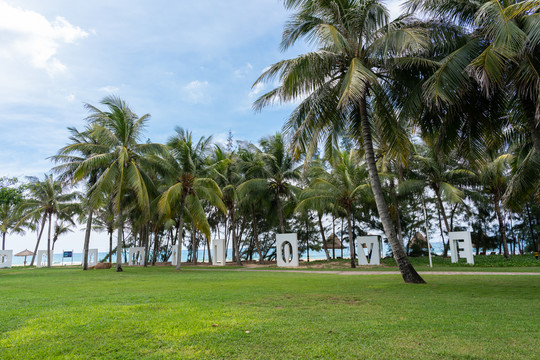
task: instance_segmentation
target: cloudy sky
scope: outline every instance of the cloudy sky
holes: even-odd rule
[[[279,51],[281,32],[288,15],[280,0],[211,0],[189,1],[98,0],[88,1],[46,0],[0,0],[0,176],[41,176],[51,168],[48,158],[67,142],[67,126],[83,127],[85,115],[84,102],[97,105],[105,95],[114,94],[126,100],[138,115],[151,114],[146,136],[155,142],[165,142],[177,125],[192,131],[196,137],[213,134],[217,142],[224,141],[230,129],[237,140],[256,141],[279,130],[292,109],[292,105],[271,108],[255,114],[251,109],[252,100],[271,87],[251,87],[264,68],[273,63],[306,51],[308,47],[301,44],[285,53]],[[399,12],[398,0],[386,2],[394,15]],[[21,240],[16,248],[32,247]]]

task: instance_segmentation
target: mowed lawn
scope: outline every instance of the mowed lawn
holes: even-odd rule
[[[0,270],[0,359],[40,359],[53,358],[76,359],[98,358],[125,359],[258,359],[537,359],[540,328],[540,276],[453,276],[425,275],[428,285],[407,285],[396,275],[344,275],[187,269],[160,268],[126,268],[122,274],[111,270],[91,270],[84,272],[78,268],[33,269],[27,268]]]

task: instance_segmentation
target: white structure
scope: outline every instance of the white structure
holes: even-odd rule
[[[95,266],[97,265],[98,261],[98,249],[89,249],[88,252],[88,267]]]
[[[144,265],[145,249],[144,247],[132,247],[128,249],[129,253],[128,254],[128,265],[130,266],[134,266],[138,265],[139,266]]]
[[[380,265],[381,254],[382,246],[381,241],[381,237],[377,235],[372,235],[368,236],[362,236],[357,238],[357,251],[358,261],[359,265]]]
[[[0,268],[11,268],[12,266],[13,254],[13,250],[0,250]]]
[[[276,258],[278,267],[298,267],[299,265],[298,246],[297,233],[289,233],[287,234],[276,234]]]
[[[449,237],[451,256],[451,263],[458,263],[459,258],[466,258],[468,264],[474,265],[474,260],[472,244],[471,237],[471,233],[468,231],[461,231],[457,232],[449,232]]]
[[[177,263],[178,245],[179,244],[172,246],[171,263],[174,266],[178,265],[177,264]]]
[[[38,250],[37,252],[37,256],[36,267],[39,268],[44,267],[48,265],[48,251],[46,250]],[[54,254],[51,254],[51,261],[52,259],[52,255]]]
[[[226,240],[224,239],[212,239],[211,241],[212,255],[212,265],[217,266],[225,266],[226,264]]]

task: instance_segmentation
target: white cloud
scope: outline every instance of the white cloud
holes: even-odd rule
[[[119,90],[119,88],[114,86],[108,85],[100,88],[99,87],[99,91],[100,91],[108,93],[117,93]]]
[[[255,84],[249,93],[249,98],[252,99],[258,96],[265,88],[265,84],[260,82]]]
[[[183,94],[186,100],[191,103],[196,104],[209,103],[209,98],[207,93],[208,91],[209,85],[208,81],[201,81],[195,80],[183,87]]]
[[[246,64],[246,65],[234,71],[234,75],[238,78],[243,78],[249,74],[253,68],[253,66],[249,63]]]
[[[69,102],[73,102],[75,99],[75,95],[73,94],[68,94],[70,95],[66,96],[67,101]]]
[[[36,12],[11,6],[0,0],[0,39],[2,39],[2,48],[0,52],[0,58],[12,59],[16,62],[21,61],[30,63],[33,67],[44,70],[51,76],[66,70],[66,66],[55,56],[61,44],[70,44],[88,36],[88,33],[79,27],[71,25],[65,18],[58,16],[51,22],[42,15]]]

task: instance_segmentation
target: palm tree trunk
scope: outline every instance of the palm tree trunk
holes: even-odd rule
[[[376,165],[370,125],[367,112],[367,107],[366,98],[362,97],[360,101],[360,117],[365,155],[371,186],[374,196],[378,212],[386,235],[390,244],[395,259],[403,278],[406,283],[426,283],[416,271],[409,261],[403,245],[397,238],[388,207],[385,200]]]
[[[278,216],[280,225],[281,233],[285,233],[284,219],[283,218],[282,207],[281,200],[279,194],[276,194],[276,202],[278,210]]]
[[[83,270],[87,270],[88,268],[88,254],[90,237],[91,231],[93,212],[92,206],[89,206],[89,210],[87,222],[86,227],[84,243],[83,248]]]
[[[117,238],[116,261],[116,270],[117,272],[121,272],[123,271],[122,264],[123,230],[123,224],[124,226],[122,210],[122,205],[121,200],[119,204],[118,215],[118,227]]]
[[[505,230],[504,227],[503,219],[500,207],[500,197],[498,191],[494,194],[494,204],[496,215],[498,220],[499,228],[499,234],[500,232],[503,247],[504,257],[509,260],[509,254],[508,247]]]
[[[241,259],[239,251],[239,247],[238,240],[236,237],[236,230],[235,215],[234,206],[231,211],[231,217],[232,235],[232,239],[234,250],[236,254],[236,262],[238,266],[242,266]]]
[[[5,246],[6,232],[1,233],[4,235],[2,235],[3,237],[2,246],[2,250],[5,250]]]
[[[347,208],[347,216],[348,228],[349,238],[352,239],[353,237],[352,232],[352,228],[351,213],[350,208]],[[352,252],[351,250],[351,268],[356,268],[356,263],[353,250]]]
[[[210,240],[208,239],[206,239],[207,248],[208,256],[208,260],[210,265],[212,265],[212,260],[210,246]]]
[[[109,263],[112,263],[112,259],[113,247],[113,232],[111,228],[111,231],[109,233]]]
[[[261,248],[258,235],[257,218],[256,218],[254,206],[253,205],[251,206],[252,214],[253,234],[256,247],[257,247],[257,251],[259,255],[259,263],[263,264],[264,260],[262,254]]]
[[[335,229],[335,217],[333,213],[332,216],[332,229],[333,233],[332,240],[333,241],[332,248],[332,259],[335,260],[335,236],[336,238]]]
[[[540,159],[540,120],[537,115],[538,111],[535,105],[535,102],[528,99],[521,98],[521,100],[524,110],[532,140],[536,152],[536,156]]]
[[[47,255],[48,261],[47,267],[50,268],[52,265],[52,261],[51,242],[51,238],[52,218],[52,214],[53,213],[49,212],[49,216],[48,223],[49,221],[48,232],[47,251],[48,251]]]
[[[176,263],[177,261],[176,270],[180,270],[181,266],[181,255],[183,239],[184,216],[185,199],[186,201],[185,195],[182,195],[180,207],[179,219],[178,240],[177,242],[178,246],[177,252],[176,257],[177,255]]]
[[[437,188],[433,188],[437,198],[439,209],[439,215],[442,216],[447,232],[448,234],[451,230],[451,226],[449,225],[443,202],[439,192]],[[443,257],[447,257],[447,248],[443,234],[442,227],[441,228],[441,238],[443,242]]]
[[[33,266],[39,245],[42,234],[43,233],[46,221],[46,213],[43,218],[42,225],[39,233],[38,236],[34,252],[30,265],[31,266]]]
[[[330,258],[329,252],[327,246],[326,238],[325,237],[324,228],[322,224],[322,214],[320,213],[318,213],[318,224],[319,222],[320,231],[323,243],[323,248],[325,252],[328,263],[331,259]]]

